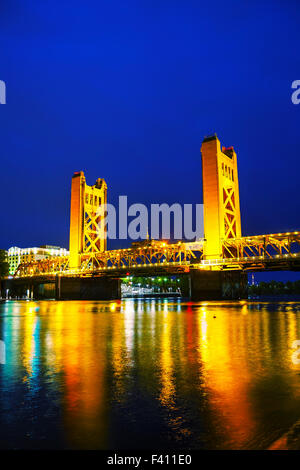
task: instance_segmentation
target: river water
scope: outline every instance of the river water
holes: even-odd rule
[[[0,448],[151,449],[265,449],[300,418],[300,365],[292,361],[293,341],[300,339],[300,302],[185,302],[180,299],[127,299],[115,302],[67,301],[9,301],[0,303],[0,338],[5,344],[5,363],[0,365]]]

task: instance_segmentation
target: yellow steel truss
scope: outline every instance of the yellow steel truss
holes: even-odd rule
[[[169,243],[165,241],[148,240],[135,243],[130,248],[101,252],[85,253],[81,254],[81,262],[79,268],[75,270],[69,266],[69,257],[53,257],[46,260],[42,260],[20,265],[15,273],[15,277],[62,274],[68,274],[85,275],[110,269],[129,270],[134,272],[135,268],[172,267],[188,265],[192,267],[204,269],[229,269],[233,270],[244,269],[264,269],[276,264],[280,267],[286,268],[285,261],[300,268],[300,232],[290,232],[285,233],[262,235],[228,239],[223,242],[223,258],[204,260],[203,255],[204,241],[189,243],[180,242],[176,243]]]
[[[148,241],[133,244],[131,248],[115,250],[111,250],[103,252],[82,254],[80,267],[76,270],[69,267],[68,259],[55,257],[47,260],[42,260],[26,264],[21,264],[15,273],[15,277],[19,277],[42,274],[71,273],[85,274],[109,268],[134,268],[140,266],[150,266],[183,265],[193,263],[198,263],[202,258],[203,246],[203,242],[187,243],[180,242],[171,244],[164,241]]]
[[[225,240],[223,243],[223,258],[242,258],[255,257],[274,258],[274,256],[279,256],[290,255],[298,252],[300,245],[300,236],[299,232],[289,232],[287,233],[283,233],[262,235],[229,239]]]
[[[231,239],[229,238],[234,238],[237,236],[236,225],[237,220],[236,216],[235,199],[234,187],[223,187],[223,199],[224,221],[224,231],[225,235],[224,240]]]

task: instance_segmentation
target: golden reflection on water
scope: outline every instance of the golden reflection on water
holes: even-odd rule
[[[35,346],[34,335],[37,322],[35,312],[34,306],[28,306],[27,312],[25,317],[23,317],[23,328],[24,334],[23,332],[22,357],[22,362],[26,373],[24,376],[24,381],[31,377],[32,373],[32,363],[34,359],[35,350]]]
[[[248,349],[245,345],[245,332],[238,327],[236,331],[232,331],[232,326],[222,313],[217,314],[217,318],[205,311],[199,313],[198,318],[201,333],[198,344],[199,359],[203,365],[203,375],[207,389],[209,400],[214,407],[215,413],[215,419],[221,420],[225,423],[228,430],[227,436],[238,448],[251,433],[254,425],[252,418],[251,404],[247,396],[247,391],[251,385],[251,376],[248,369]],[[235,347],[234,343],[240,344],[240,350],[237,355],[230,353]]]
[[[112,302],[22,302],[6,303],[1,322],[6,341],[12,341],[11,354],[3,370],[7,381],[18,375],[31,393],[36,386],[34,379],[38,377],[50,382],[57,395],[63,421],[58,425],[62,428],[66,447],[85,448],[113,448],[114,436],[118,433],[117,423],[123,422],[134,447],[134,426],[139,416],[139,410],[134,410],[135,390],[141,390],[147,402],[143,411],[150,422],[152,414],[156,414],[156,422],[163,421],[162,439],[178,442],[184,438],[191,447],[230,448],[264,447],[289,425],[300,418],[300,366],[291,362],[292,342],[300,338],[300,304],[286,303],[271,309],[269,304],[233,303],[186,303],[162,300],[136,301],[127,300]],[[153,433],[162,431],[153,427]],[[139,431],[143,434],[143,421]]]
[[[174,320],[173,315],[168,316],[168,312],[164,312],[161,339],[162,344],[160,358],[161,379],[161,383],[160,400],[163,406],[172,407],[174,406],[175,390],[175,386],[173,372],[173,363],[171,343],[171,336]]]

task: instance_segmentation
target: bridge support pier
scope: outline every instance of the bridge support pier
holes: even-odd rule
[[[197,301],[204,300],[234,300],[247,298],[247,274],[240,271],[209,271],[193,270],[190,274],[190,294],[191,300]]]
[[[69,277],[56,277],[55,288],[55,296],[56,300],[112,300],[121,298],[121,281],[120,279],[105,277],[84,277],[80,278],[76,277]]]
[[[121,280],[108,277],[88,277],[82,278],[66,276],[64,277],[57,276],[49,280],[39,279],[8,279],[1,282],[1,292],[2,298],[41,300],[42,299],[71,300],[108,300],[119,299],[121,296]]]

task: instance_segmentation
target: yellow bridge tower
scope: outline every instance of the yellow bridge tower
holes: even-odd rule
[[[106,228],[102,220],[105,213],[107,201],[107,186],[104,179],[98,178],[94,186],[88,186],[85,179],[84,172],[75,172],[72,178],[71,195],[70,230],[70,269],[78,269],[81,265],[81,255],[85,255],[85,258],[89,258],[92,265],[93,259],[95,253],[106,251],[107,245]]]
[[[203,140],[201,149],[202,155],[202,170],[203,192],[204,216],[204,236],[206,240],[203,254],[205,259],[223,258],[222,249],[223,242],[229,239],[241,237],[241,223],[239,193],[237,163],[237,157],[233,147],[226,148],[221,146],[219,139],[215,136],[210,136]]]

